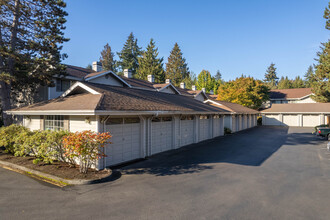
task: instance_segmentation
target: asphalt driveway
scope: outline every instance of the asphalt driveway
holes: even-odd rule
[[[299,128],[269,127],[258,127],[243,132],[157,155],[147,160],[123,167],[118,168],[123,175],[115,181],[91,185],[59,188],[30,178],[26,176],[0,168],[0,219],[7,219],[330,219],[330,154],[325,150],[326,142],[310,134],[313,129]]]

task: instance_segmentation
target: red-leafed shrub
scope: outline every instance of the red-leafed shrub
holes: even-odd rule
[[[111,136],[109,132],[102,133],[98,133],[91,131],[84,131],[72,133],[64,137],[63,138],[63,145],[64,153],[65,157],[72,161],[77,161],[79,164],[81,173],[87,173],[88,169],[92,167],[98,159],[107,156],[102,152],[102,148],[104,148],[105,144],[111,143],[110,140]]]

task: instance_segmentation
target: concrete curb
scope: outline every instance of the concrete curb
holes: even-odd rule
[[[99,182],[101,182],[106,179],[111,177],[110,176],[114,173],[110,170],[109,169],[109,174],[104,177],[100,179],[85,180],[83,179],[73,179],[71,180],[62,178],[49,174],[48,174],[38,171],[15,164],[9,162],[1,161],[0,159],[0,166],[7,167],[8,167],[15,170],[23,171],[29,174],[35,175],[41,178],[41,179],[45,179],[49,181],[45,181],[47,182],[52,181],[58,183],[63,186],[68,185],[84,185],[91,184]]]

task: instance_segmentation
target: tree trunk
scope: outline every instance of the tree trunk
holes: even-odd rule
[[[12,108],[11,95],[11,83],[9,82],[0,81],[0,95],[2,111],[2,116],[4,123],[5,126],[11,125],[13,121],[11,116],[4,112]],[[16,50],[17,39],[17,35],[19,23],[20,11],[20,0],[15,0],[15,10],[13,16],[13,20],[11,34],[10,48],[10,52],[14,54]],[[13,57],[10,56],[8,59],[8,72],[12,77],[14,74],[14,61]],[[1,69],[3,69],[4,65],[2,56],[0,56],[0,64]],[[1,31],[0,29],[0,43],[2,47],[3,45]]]

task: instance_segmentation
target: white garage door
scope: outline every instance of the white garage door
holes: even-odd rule
[[[210,120],[209,116],[200,116],[199,125],[199,141],[201,141],[205,140],[210,139]]]
[[[320,124],[320,116],[318,115],[303,115],[303,127],[314,127]]]
[[[264,116],[263,119],[264,119],[262,123],[264,124],[262,125],[281,125],[281,123],[279,119],[279,115],[268,115],[268,114]]]
[[[105,149],[105,154],[107,155],[106,160],[106,166],[118,164],[132,160],[137,159],[141,157],[141,126],[139,118],[109,118],[106,123],[106,131],[109,132],[112,136],[111,140],[112,144],[109,144]]]
[[[213,121],[213,129],[214,127],[213,132],[214,132],[213,136],[216,137],[222,135],[222,132],[221,132],[223,129],[221,125],[222,120],[220,116],[219,115],[215,115],[217,116],[214,116]]]
[[[194,116],[182,116],[180,120],[180,136],[181,134],[180,141],[180,146],[183,146],[188,145],[194,143]]]
[[[299,126],[299,119],[298,115],[283,115],[283,124],[287,126]]]
[[[151,155],[169,150],[171,150],[173,145],[173,124],[172,117],[156,117],[152,119],[151,126]]]

